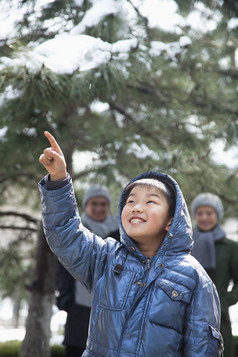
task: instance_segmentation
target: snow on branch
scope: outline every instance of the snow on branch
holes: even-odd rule
[[[136,48],[139,42],[135,39],[129,39],[121,40],[111,44],[102,40],[101,39],[86,35],[68,35],[64,34],[56,37],[54,39],[48,40],[28,52],[19,53],[18,58],[13,59],[6,57],[1,57],[1,62],[2,66],[9,67],[26,66],[30,71],[35,72],[39,70],[43,65],[53,71],[59,74],[71,74],[77,70],[84,71],[89,71],[109,62],[110,62],[115,54],[114,60],[123,58],[124,59],[128,58],[128,54],[130,50]]]

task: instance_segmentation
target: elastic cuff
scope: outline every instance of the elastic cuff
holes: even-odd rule
[[[60,181],[50,181],[50,175],[48,174],[45,178],[45,186],[47,190],[56,190],[61,188],[67,185],[70,181],[70,176],[68,172],[67,175],[65,179]]]

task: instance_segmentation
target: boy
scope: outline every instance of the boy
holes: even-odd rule
[[[170,176],[152,171],[138,176],[128,184],[122,193],[119,205],[119,220],[121,231],[121,243],[111,238],[103,240],[83,227],[79,217],[71,180],[67,173],[63,153],[53,137],[47,131],[45,133],[52,146],[44,151],[39,160],[51,175],[43,178],[39,185],[42,199],[44,229],[47,240],[51,248],[71,274],[88,288],[93,297],[88,341],[83,357],[95,356],[102,357],[222,357],[222,338],[219,331],[220,309],[216,290],[211,280],[201,266],[190,254],[193,244],[190,217],[182,194],[177,184]]]

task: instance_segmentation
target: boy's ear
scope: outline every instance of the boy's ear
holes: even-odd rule
[[[168,222],[166,227],[165,228],[165,229],[168,233],[168,229],[169,230],[171,226],[173,221],[173,216]]]

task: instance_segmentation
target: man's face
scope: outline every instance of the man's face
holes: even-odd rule
[[[195,213],[195,217],[196,223],[199,229],[203,231],[208,231],[213,230],[218,223],[218,219],[216,211],[212,207],[208,206],[199,206],[196,211]]]
[[[85,211],[90,218],[96,221],[104,221],[108,215],[109,213],[110,207],[108,199],[102,196],[95,196],[97,197],[90,198],[87,202],[85,207]]]
[[[169,208],[167,200],[165,196],[161,191],[154,187],[148,186],[140,186],[140,185],[133,188],[122,211],[121,218],[123,226],[128,236],[129,236],[137,242],[140,243],[144,241],[150,242],[153,244],[158,245],[158,241],[162,241],[170,227],[168,224],[171,223],[168,213]]]

